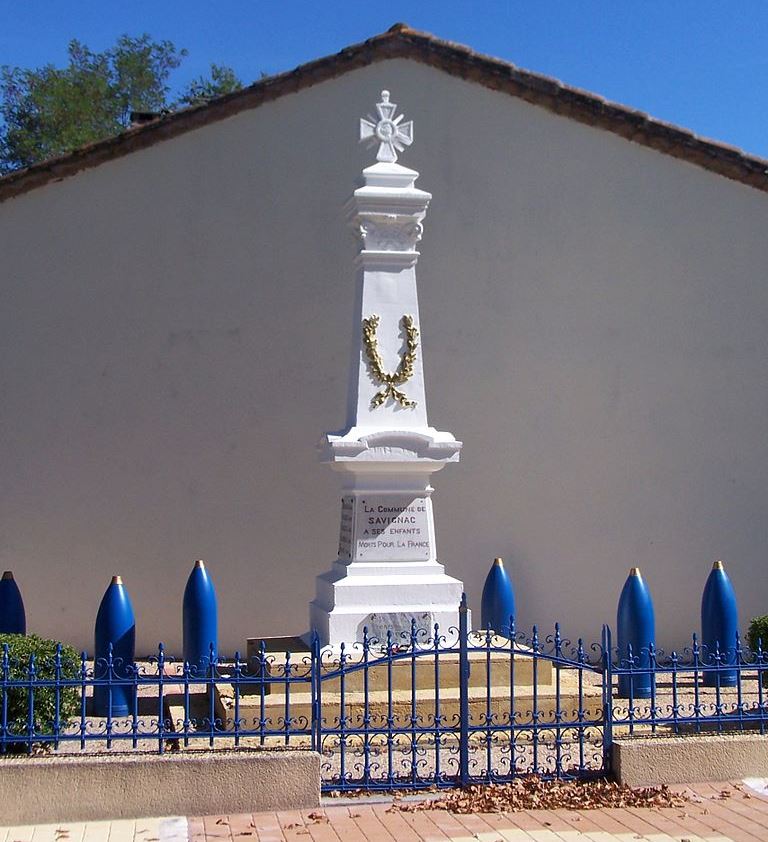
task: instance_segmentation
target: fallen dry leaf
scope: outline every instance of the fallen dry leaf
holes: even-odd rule
[[[480,812],[497,813],[536,809],[595,809],[603,807],[642,807],[651,808],[684,806],[688,798],[673,792],[666,786],[639,788],[635,789],[607,780],[585,781],[544,781],[535,776],[520,777],[508,784],[474,784],[459,790],[452,791],[444,799],[425,801],[403,801],[396,798],[387,812],[396,811],[409,813],[430,810],[446,810],[453,813],[466,814]]]

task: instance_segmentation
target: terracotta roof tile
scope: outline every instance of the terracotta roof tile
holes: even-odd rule
[[[388,30],[366,41],[346,48],[334,55],[318,59],[206,103],[167,115],[158,120],[131,128],[120,134],[91,144],[60,157],[44,161],[0,178],[0,202],[116,158],[252,108],[287,94],[301,90],[360,67],[391,58],[406,58],[421,62],[458,77],[519,98],[563,116],[619,135],[632,141],[686,161],[768,193],[768,161],[746,154],[736,147],[700,137],[687,130],[546,76],[523,70],[508,62],[476,53],[467,47],[411,29],[404,24],[396,24]]]

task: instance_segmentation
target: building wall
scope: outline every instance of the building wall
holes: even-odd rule
[[[112,573],[122,573],[134,601],[141,652],[161,640],[178,650],[183,586],[195,558],[207,559],[219,591],[222,646],[243,649],[246,636],[304,633],[316,575],[329,568],[337,546],[339,504],[337,478],[316,459],[315,445],[322,432],[343,426],[354,303],[354,239],[344,223],[343,205],[373,153],[356,144],[357,117],[370,112],[383,86],[414,122],[416,141],[402,161],[422,173],[417,185],[433,193],[418,270],[430,422],[465,441],[462,461],[434,478],[438,551],[450,574],[462,577],[475,609],[492,556],[505,557],[516,586],[520,622],[546,628],[559,619],[566,634],[597,640],[602,622],[614,623],[616,601],[629,567],[640,564],[654,593],[660,641],[679,645],[697,626],[701,590],[713,560],[724,559],[739,594],[742,620],[767,612],[768,402],[768,195],[619,138],[407,60],[374,65],[5,202],[0,210],[0,567],[13,569],[24,592],[30,629],[89,647],[97,605]]]

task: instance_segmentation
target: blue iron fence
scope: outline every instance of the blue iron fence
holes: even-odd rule
[[[632,734],[654,733],[721,732],[727,730],[756,731],[765,735],[768,722],[768,655],[759,639],[755,651],[743,646],[738,631],[732,645],[721,648],[719,642],[711,649],[701,643],[694,633],[690,647],[668,654],[652,645],[634,655],[630,646],[625,653],[616,652],[616,661],[609,661],[605,684],[612,686],[612,679],[626,678],[629,688],[625,699],[614,698],[610,711],[611,727]],[[612,653],[610,630],[605,629],[605,651]],[[649,690],[641,695],[634,692],[635,683]]]
[[[466,604],[463,600],[457,628],[424,630],[412,625],[410,632],[377,640],[365,635],[362,641],[333,651],[314,640],[303,652],[269,653],[265,642],[243,657],[228,659],[212,654],[202,667],[170,657],[160,645],[156,656],[141,663],[122,663],[109,648],[106,658],[91,661],[85,653],[73,661],[61,648],[47,661],[14,658],[7,645],[0,654],[0,752],[32,752],[43,746],[61,752],[127,749],[162,752],[202,745],[213,747],[289,747],[314,749],[322,753],[323,790],[393,790],[507,781],[523,773],[562,778],[603,775],[609,768],[612,741],[623,734],[704,732],[732,728],[765,732],[768,715],[765,693],[768,658],[761,648],[750,653],[738,641],[724,653],[707,651],[694,639],[690,648],[667,656],[652,646],[640,653],[615,651],[607,626],[598,645],[564,639],[557,624],[551,634],[519,632],[511,618],[509,636],[468,630]],[[92,697],[96,691],[106,703],[107,716],[95,716]],[[128,715],[114,715],[113,699],[128,700]],[[645,686],[650,672],[650,696],[641,699],[632,688]],[[618,697],[619,679],[629,688],[628,698]]]

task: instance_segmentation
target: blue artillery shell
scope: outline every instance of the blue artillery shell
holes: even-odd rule
[[[510,579],[504,567],[502,559],[496,558],[487,576],[482,593],[481,612],[482,629],[491,629],[505,636],[509,636],[511,632],[510,624],[515,614],[515,600],[513,587]]]
[[[11,571],[5,571],[0,579],[0,634],[26,634],[26,616],[22,596]]]
[[[637,671],[630,675],[619,675],[618,697],[627,698],[649,698],[651,694],[651,673],[641,671],[650,666],[650,646],[655,643],[655,623],[653,603],[650,592],[638,568],[632,568],[623,588],[619,601],[617,613],[618,651],[619,667],[629,667],[629,647],[631,647],[632,660],[631,665]]]
[[[94,680],[108,680],[109,684],[99,684],[94,687],[93,709],[96,716],[125,716],[132,712],[133,698],[132,684],[135,652],[135,618],[128,592],[119,576],[114,576],[102,599],[98,612],[95,627],[95,651]],[[112,647],[112,670],[107,669],[110,643]]]
[[[701,605],[702,649],[702,660],[705,665],[735,665],[738,659],[737,650],[738,616],[737,602],[735,592],[722,562],[718,561],[714,565],[709,575],[703,592]],[[703,681],[706,686],[726,686],[735,686],[737,682],[737,670],[716,669],[704,672]]]
[[[203,561],[197,561],[186,583],[183,600],[183,657],[198,674],[205,671],[209,665],[212,652],[214,664],[216,659],[218,646],[217,632],[218,628],[216,595],[214,586]]]

